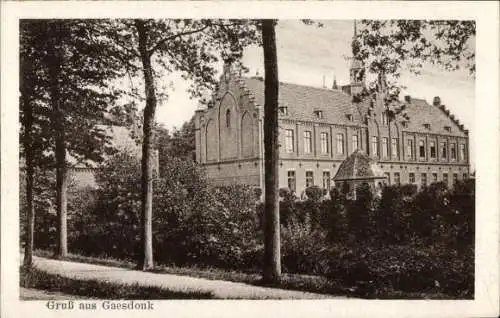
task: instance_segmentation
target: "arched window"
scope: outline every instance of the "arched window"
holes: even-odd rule
[[[226,127],[229,128],[230,128],[231,124],[231,114],[229,108],[226,112]]]

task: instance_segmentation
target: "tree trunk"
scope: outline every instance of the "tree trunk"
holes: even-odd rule
[[[65,128],[64,126],[65,116],[60,92],[59,79],[61,71],[61,66],[63,62],[61,55],[57,48],[61,46],[61,34],[63,25],[58,22],[55,26],[54,35],[51,42],[47,48],[47,52],[49,60],[50,95],[53,111],[51,119],[53,128],[55,132],[55,149],[56,171],[56,195],[57,225],[58,240],[57,244],[56,257],[67,257],[67,180]]]
[[[32,134],[33,116],[33,111],[30,99],[32,92],[30,89],[25,89],[25,85],[31,85],[28,83],[21,83],[22,97],[22,104],[24,115],[24,128],[25,132],[23,144],[25,154],[26,188],[25,187],[27,205],[25,231],[24,265],[28,267],[32,267],[33,261],[34,235],[34,230],[35,214],[33,198],[34,173],[33,150]],[[21,67],[31,67],[28,65],[24,65]]]
[[[279,155],[278,136],[279,132],[278,121],[278,100],[279,88],[275,26],[275,20],[262,20],[262,34],[264,55],[265,83],[264,126],[264,148],[265,170],[265,196],[264,219],[264,258],[263,281],[267,283],[278,283],[281,279],[280,242],[279,203],[279,189],[278,176],[279,170],[278,163]]]
[[[148,270],[154,267],[153,257],[152,224],[152,207],[153,185],[152,148],[154,123],[157,101],[155,91],[155,86],[151,62],[151,56],[147,49],[147,40],[148,36],[146,27],[143,20],[135,20],[135,25],[138,32],[139,51],[141,58],[143,69],[145,84],[146,105],[144,111],[142,154],[141,170],[142,170],[141,184],[142,188],[141,197],[142,204],[141,215],[141,236],[142,246],[141,255],[138,266],[143,270]]]

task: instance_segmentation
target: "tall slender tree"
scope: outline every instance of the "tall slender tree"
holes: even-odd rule
[[[123,76],[121,59],[117,57],[121,52],[102,34],[109,26],[106,21],[94,20],[23,20],[20,25],[21,29],[21,78],[22,122],[23,126],[22,135],[24,142],[27,178],[28,222],[27,263],[31,260],[33,229],[33,190],[33,168],[37,165],[45,169],[56,168],[56,205],[58,224],[57,229],[58,237],[56,255],[63,258],[67,253],[67,170],[69,162],[68,154],[72,157],[73,163],[86,160],[101,161],[105,153],[112,150],[109,144],[110,136],[96,125],[101,122],[108,107],[113,104],[120,92],[110,90],[109,81],[116,77]],[[55,160],[54,165],[43,165],[36,161],[42,158]],[[49,141],[42,144],[34,140]],[[35,152],[42,155],[34,156]]]
[[[265,188],[264,229],[265,233],[264,250],[264,259],[263,280],[267,283],[275,283],[281,281],[280,238],[279,205],[279,181],[278,177],[279,171],[278,162],[279,156],[278,137],[279,133],[278,118],[278,102],[279,90],[278,67],[276,43],[275,20],[262,20],[262,40],[264,56],[265,83],[264,97],[265,95],[264,110],[264,148],[265,170]]]

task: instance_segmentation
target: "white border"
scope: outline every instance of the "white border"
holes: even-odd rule
[[[338,316],[369,317],[377,316],[412,317],[496,317],[499,311],[498,271],[499,267],[499,150],[499,27],[498,4],[494,2],[366,2],[310,2],[267,2],[263,1],[245,2],[159,2],[99,2],[33,2],[3,2],[1,22],[1,102],[1,197],[2,243],[1,310],[5,318],[37,316],[82,317],[90,314],[96,317],[132,315],[148,315],[172,317],[230,317],[241,315],[264,317],[289,316],[327,317]],[[50,312],[41,301],[20,302],[18,296],[19,287],[18,208],[18,103],[18,18],[106,18],[129,17],[157,18],[166,17],[199,17],[268,18],[293,19],[300,18],[328,19],[393,18],[422,19],[473,19],[477,21],[476,94],[476,157],[477,173],[476,287],[474,301],[419,301],[335,300],[311,301],[307,300],[281,301],[157,301],[153,312],[108,312],[100,310],[91,312],[74,311],[62,312]]]

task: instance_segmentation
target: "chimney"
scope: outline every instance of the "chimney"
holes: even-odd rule
[[[334,75],[333,86],[332,84],[332,89],[337,90],[338,89],[337,80],[336,82],[336,78]]]
[[[321,87],[325,88],[326,87],[325,84],[325,75],[323,75],[323,86]]]
[[[440,106],[441,104],[441,100],[439,96],[435,96],[437,97],[434,97],[433,101],[433,105],[436,106]]]
[[[406,95],[404,98],[406,103],[412,104],[411,103],[411,96],[410,95]]]

